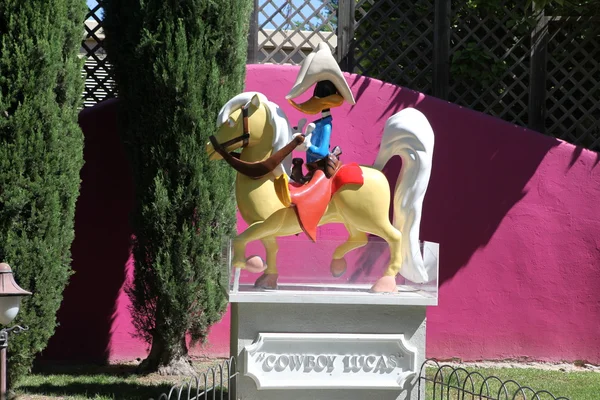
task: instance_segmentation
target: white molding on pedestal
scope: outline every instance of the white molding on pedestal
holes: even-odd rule
[[[417,349],[408,344],[402,334],[276,333],[259,333],[258,338],[254,343],[245,347],[244,356],[244,374],[254,381],[258,390],[271,389],[383,389],[400,390],[416,377],[418,368],[415,364],[418,355]]]
[[[251,285],[239,284],[237,292],[229,292],[229,299],[230,303],[285,303],[308,304],[345,304],[356,305],[360,304],[377,305],[422,306],[434,306],[438,305],[437,293],[410,287],[401,286],[398,293],[373,293],[369,291],[371,285],[348,285],[290,284],[281,285],[279,290],[257,290]]]

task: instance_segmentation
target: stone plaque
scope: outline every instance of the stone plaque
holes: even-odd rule
[[[339,388],[348,389],[353,388],[402,389],[407,381],[411,381],[417,374],[415,366],[416,350],[409,346],[401,334],[313,334],[291,333],[260,333],[256,342],[245,347],[244,366],[244,373],[255,381],[258,389],[272,389]]]

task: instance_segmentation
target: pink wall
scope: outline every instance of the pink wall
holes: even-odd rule
[[[443,358],[459,357],[464,360],[526,357],[551,361],[584,359],[600,364],[600,215],[597,210],[600,203],[600,155],[437,99],[372,79],[351,75],[348,79],[358,104],[334,110],[334,143],[342,145],[345,159],[371,165],[377,152],[384,123],[389,116],[405,107],[416,107],[428,117],[436,135],[433,170],[423,212],[422,239],[440,243],[440,305],[428,310],[427,356]],[[68,288],[58,317],[61,324],[44,355],[47,359],[91,361],[132,359],[145,356],[146,346],[133,338],[127,299],[122,290],[127,268],[131,267],[128,252],[130,229],[127,222],[127,213],[131,203],[131,184],[126,162],[115,132],[113,103],[109,102],[95,111],[86,110],[80,119],[86,135],[86,165],[82,173],[83,184],[76,217],[76,239],[73,248],[75,274]],[[284,97],[295,78],[298,67],[255,65],[248,67],[246,90],[261,91],[283,108],[293,123],[301,116],[286,103]],[[206,347],[193,350],[194,354],[228,355],[228,313],[221,322],[213,327]],[[337,234],[335,228],[325,228],[324,234]]]

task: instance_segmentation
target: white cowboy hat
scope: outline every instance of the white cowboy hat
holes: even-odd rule
[[[303,62],[295,83],[293,87],[286,97],[287,100],[292,99],[301,95],[313,85],[318,82],[328,80],[332,82],[345,101],[352,105],[355,105],[355,100],[339,66],[333,56],[329,47],[326,42],[321,42],[313,52],[309,54]]]

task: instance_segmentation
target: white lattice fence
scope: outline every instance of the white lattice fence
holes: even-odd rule
[[[102,5],[104,0],[97,0],[96,4],[90,8],[86,17],[85,28],[85,37],[82,43],[81,54],[85,59],[85,63],[82,73],[85,80],[85,87],[83,95],[84,107],[89,107],[105,99],[116,95],[115,83],[113,79],[103,46],[104,36],[101,19],[103,11]]]
[[[431,93],[433,54],[433,2],[429,0],[406,1],[402,0],[357,0],[355,16],[356,20],[354,42],[354,72],[370,76],[427,93]]]
[[[312,50],[322,41],[327,42],[334,53],[337,43],[336,33],[337,7],[337,2],[328,0],[319,1],[311,0],[259,0],[257,9],[258,25],[258,61],[262,63],[293,64],[300,64]]]
[[[456,103],[523,126],[535,126],[546,133],[594,150],[600,150],[600,19],[578,17],[544,19],[550,22],[547,38],[546,79],[537,80],[539,85],[531,85],[537,78],[529,73],[534,63],[544,59],[531,57],[534,50],[532,35],[538,27],[527,23],[524,0],[502,0],[492,8],[464,0],[254,0],[256,6],[249,38],[249,62],[300,64],[321,40],[326,42],[344,65],[344,69],[445,98]],[[104,39],[101,18],[103,0],[98,0],[97,5],[90,9],[85,27],[86,37],[82,44],[82,55],[87,59],[82,73],[86,80],[83,105],[90,106],[106,98],[115,96],[115,86],[102,45]],[[546,113],[532,114],[531,104],[545,104]],[[443,22],[449,12],[450,25]],[[442,12],[445,6],[451,11]]]
[[[549,29],[547,97],[546,102],[547,112],[546,125],[547,133],[573,143],[595,150],[600,150],[600,21],[582,17],[561,18],[550,22]]]

